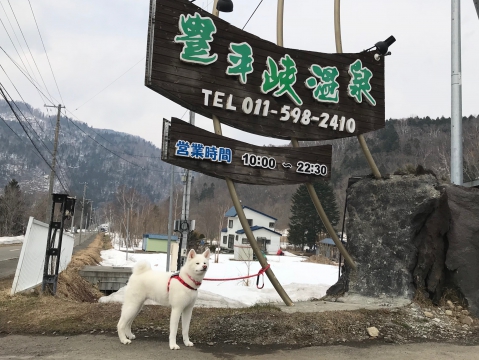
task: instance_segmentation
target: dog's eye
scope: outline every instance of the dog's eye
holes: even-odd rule
[[[195,263],[198,265],[199,265],[199,262]]]

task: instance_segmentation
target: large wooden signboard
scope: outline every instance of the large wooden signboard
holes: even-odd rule
[[[266,185],[295,184],[309,182],[320,179],[329,179],[331,175],[331,163],[332,145],[327,145],[302,148],[278,147],[266,147],[256,146],[218,135],[196,127],[174,117],[171,122],[164,120],[162,154],[162,160],[174,165],[219,178],[227,177],[236,182],[249,184]]]
[[[239,29],[203,10],[186,0],[151,0],[150,18],[145,85],[155,91],[188,109],[207,117],[218,116],[221,122],[242,130],[264,136],[287,139],[294,137],[301,140],[314,140],[331,139],[357,135],[384,127],[385,121],[384,82],[384,57],[376,62],[372,52],[336,54],[329,54],[283,48]],[[313,37],[318,35],[305,33],[304,37]]]

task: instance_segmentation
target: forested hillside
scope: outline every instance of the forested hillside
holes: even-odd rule
[[[157,232],[166,233],[167,229],[170,166],[160,160],[160,149],[138,137],[110,130],[94,129],[83,123],[62,117],[58,157],[60,182],[55,183],[55,191],[63,191],[63,186],[71,194],[81,198],[84,182],[88,183],[87,198],[93,200],[97,213],[98,222],[110,221],[125,229],[127,209],[137,237],[146,232]],[[447,181],[450,167],[450,118],[435,119],[413,117],[405,119],[388,120],[384,129],[364,135],[381,173],[385,174],[403,171],[421,165],[435,172],[438,177]],[[50,169],[38,155],[21,126],[6,103],[0,101],[0,115],[5,121],[0,121],[0,189],[14,179],[18,180],[22,194],[27,194],[25,204],[31,208],[38,194],[46,194]],[[191,218],[196,220],[197,230],[210,238],[216,237],[222,225],[225,211],[233,205],[224,181],[199,174],[194,174],[191,202]],[[347,182],[349,177],[370,174],[370,170],[363,155],[356,137],[330,141],[301,143],[305,146],[333,143],[332,177],[331,182],[342,217]],[[237,191],[242,203],[278,218],[277,229],[282,230],[288,227],[290,215],[291,197],[298,186],[263,186],[237,185]],[[45,158],[50,161],[56,116],[52,113],[48,115],[25,104],[18,104],[22,114],[21,123]],[[463,117],[464,151],[464,182],[479,178],[479,117]],[[182,192],[178,171],[175,179],[174,204],[175,219],[181,214]]]
[[[83,183],[88,182],[87,198],[92,199],[96,205],[113,200],[118,187],[122,185],[134,188],[153,202],[158,202],[167,195],[168,173],[170,166],[160,160],[160,149],[139,137],[110,130],[94,129],[84,123],[61,117],[57,159],[59,180],[55,181],[55,191],[60,192],[67,190],[72,195],[81,196],[83,192]],[[33,109],[27,104],[17,102],[18,108],[14,108],[20,119],[21,125],[16,119],[10,108],[4,101],[0,101],[0,115],[5,121],[0,121],[0,183],[3,187],[14,177],[19,183],[24,193],[32,193],[47,189],[50,169],[38,154],[22,128],[22,125],[45,159],[51,162],[53,145],[54,128],[56,121],[56,112],[47,115],[37,109]]]
[[[384,129],[365,135],[366,141],[379,169],[382,174],[406,171],[419,165],[431,170],[440,178],[446,181],[449,179],[450,165],[450,118],[440,118],[436,119],[412,117],[398,120],[388,120]],[[371,171],[365,159],[356,137],[352,137],[330,141],[302,143],[302,146],[307,146],[331,143],[333,147],[333,162],[331,182],[340,208],[344,207],[345,195],[348,178],[352,176],[369,175]],[[277,225],[279,229],[287,228],[289,222],[291,198],[297,186],[280,186],[272,187],[237,185],[238,193],[243,203],[278,218]],[[463,126],[464,142],[463,146],[464,158],[464,182],[479,178],[479,118],[473,116],[463,117]],[[204,206],[210,209],[215,204],[210,204],[210,199],[200,195],[213,184],[216,202],[221,198],[230,205],[228,192],[223,181],[199,175],[196,181],[195,186],[197,217],[205,216],[201,210]]]

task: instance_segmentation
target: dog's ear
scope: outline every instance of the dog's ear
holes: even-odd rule
[[[193,259],[196,255],[196,253],[194,249],[191,249],[188,254],[187,259]]]
[[[205,258],[209,258],[210,256],[210,249],[208,248],[204,251],[203,255]]]

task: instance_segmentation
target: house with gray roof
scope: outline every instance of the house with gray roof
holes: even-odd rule
[[[280,246],[280,241],[281,233],[275,231],[276,218],[247,206],[242,207],[251,230],[262,251],[266,254],[276,254]],[[227,219],[226,228],[223,228],[220,235],[220,248],[234,251],[236,260],[251,260],[253,257],[253,253],[242,226],[237,215],[235,208],[232,207],[224,214]]]

